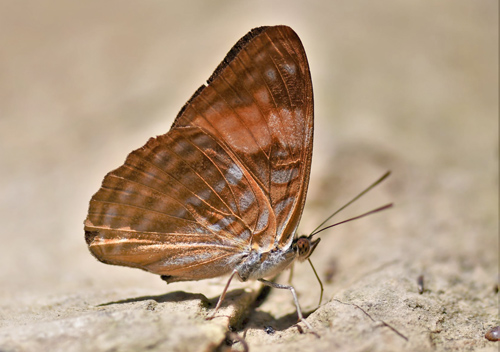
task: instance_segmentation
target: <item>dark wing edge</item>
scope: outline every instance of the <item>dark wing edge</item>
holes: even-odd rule
[[[246,35],[239,39],[237,43],[232,47],[225,57],[206,81],[207,85],[203,85],[199,87],[187,102],[182,107],[177,115],[171,128],[175,127],[179,118],[184,112],[185,110],[198,95],[200,95],[203,90],[228,66],[231,61],[233,61],[238,54],[247,44],[249,42],[264,31],[270,27],[268,26],[264,26],[260,27],[256,27],[249,31]]]

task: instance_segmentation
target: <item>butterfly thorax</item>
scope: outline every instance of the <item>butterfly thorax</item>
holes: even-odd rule
[[[306,260],[312,253],[320,241],[319,238],[312,241],[312,236],[303,236],[295,238],[291,244],[284,248],[276,247],[270,251],[266,252],[260,252],[253,248],[236,267],[240,280],[243,281],[266,278],[275,276],[290,266],[295,259],[302,261]]]
[[[240,281],[254,280],[263,278],[272,277],[283,271],[285,269],[294,261],[297,256],[297,251],[293,246],[289,246],[286,248],[274,248],[273,250],[266,252],[260,252],[256,250],[252,250],[236,268]]]

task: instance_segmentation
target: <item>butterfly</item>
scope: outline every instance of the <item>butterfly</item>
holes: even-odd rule
[[[293,287],[266,280],[288,268],[294,261],[308,259],[320,240],[296,235],[306,198],[310,174],[313,143],[313,94],[311,77],[305,50],[297,34],[287,26],[254,28],[237,42],[204,85],[200,87],[182,108],[168,133],[150,139],[144,146],[130,153],[124,164],[106,175],[99,190],[92,197],[84,226],[86,242],[91,253],[102,263],[139,268],[161,276],[167,283],[205,279],[228,275],[229,279],[215,310],[219,308],[231,281],[235,276],[242,281],[259,280],[269,286],[291,290],[300,320],[312,330],[303,316]]]

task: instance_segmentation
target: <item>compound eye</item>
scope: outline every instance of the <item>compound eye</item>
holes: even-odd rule
[[[305,258],[309,254],[310,248],[310,241],[306,238],[299,238],[296,243],[298,251],[299,258]]]

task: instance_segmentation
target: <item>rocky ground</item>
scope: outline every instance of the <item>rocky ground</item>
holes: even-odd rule
[[[275,1],[271,2],[197,1],[182,5],[160,1],[41,2],[24,0],[0,2],[0,224],[0,351],[200,351],[243,350],[246,343],[251,351],[498,351],[499,345],[483,338],[488,329],[500,325],[498,283],[498,2],[457,0],[431,1]],[[387,170],[393,171],[389,179],[336,218],[342,220],[391,201],[394,209],[325,232],[312,260],[324,284],[324,299],[318,308],[320,288],[307,262],[295,267],[293,281],[301,304],[319,338],[297,321],[291,293],[264,289],[257,283],[232,285],[223,308],[214,320],[207,321],[227,278],[167,285],[154,275],[132,269],[108,266],[96,261],[88,252],[83,237],[83,223],[91,195],[97,190],[105,173],[120,165],[130,151],[143,145],[149,137],[165,133],[182,105],[210,74],[232,45],[251,28],[268,24],[287,24],[298,32],[308,53],[315,91],[315,147],[308,199],[300,229],[306,233]],[[419,292],[417,277],[424,276],[423,292]],[[277,281],[287,283],[288,272]]]

